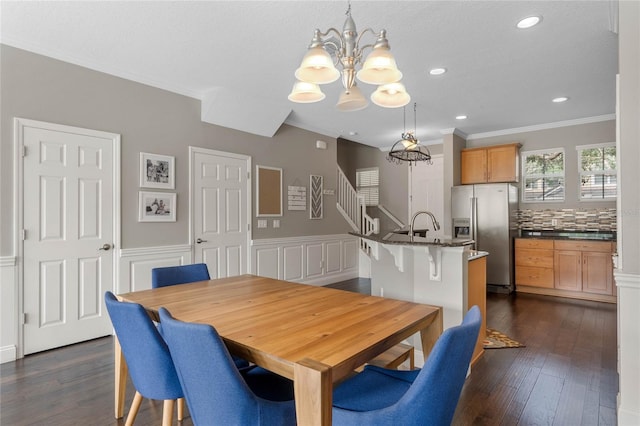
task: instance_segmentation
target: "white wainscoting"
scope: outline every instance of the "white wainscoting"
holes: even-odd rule
[[[323,285],[359,277],[359,241],[357,237],[346,234],[336,234],[334,235],[325,235],[253,240],[251,247],[251,272],[256,275],[315,285]]]
[[[640,375],[640,309],[640,275],[622,273],[618,271],[613,271],[618,291],[618,370],[619,376],[618,413],[618,425],[640,425],[640,407],[638,403],[640,399],[640,384],[637,379]]]
[[[147,289],[151,289],[151,269],[158,267],[174,266],[192,263],[192,247],[189,245],[176,245],[170,246],[128,249],[122,249],[120,252],[119,278],[118,283],[117,293],[123,293]]]
[[[17,267],[16,258],[13,256],[0,256],[0,363],[15,361],[17,356],[17,335],[18,331],[17,318],[18,314]]]

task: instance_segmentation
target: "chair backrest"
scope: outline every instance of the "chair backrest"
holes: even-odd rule
[[[118,301],[112,292],[106,291],[105,296],[106,306],[129,369],[129,373],[136,390],[146,398],[161,400],[172,400],[183,397],[183,393],[168,347],[144,308],[138,304]]]
[[[152,288],[155,288],[186,283],[209,280],[210,278],[209,272],[206,263],[198,263],[194,264],[167,267],[155,268],[152,269]]]
[[[291,423],[290,419],[279,418],[283,413],[268,408],[276,403],[258,398],[247,385],[234,363],[230,354],[220,336],[212,326],[204,324],[187,323],[174,319],[164,307],[159,310],[164,336],[170,349],[185,395],[191,415],[196,425],[216,424],[242,425],[259,424],[268,424],[279,425]]]
[[[479,333],[481,322],[481,314],[478,306],[473,306],[467,313],[461,325],[450,328],[444,331],[435,344],[424,366],[407,392],[396,405],[396,413],[407,413],[411,419],[406,422],[402,421],[397,424],[436,425],[446,425],[451,424],[464,382]]]

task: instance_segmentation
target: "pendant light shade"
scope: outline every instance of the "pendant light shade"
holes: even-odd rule
[[[363,63],[362,68],[357,74],[357,78],[364,83],[378,85],[393,83],[398,81],[402,78],[402,74],[398,69],[395,60],[390,51],[389,45],[386,37],[386,33],[383,29],[374,48]]]
[[[379,106],[389,108],[396,108],[405,106],[410,102],[411,98],[407,92],[403,84],[398,82],[387,84],[378,87],[376,91],[370,96],[373,103]]]
[[[355,111],[363,109],[367,107],[368,103],[367,99],[363,95],[361,91],[355,83],[349,90],[346,90],[341,93],[338,103],[336,104],[336,108],[341,111]]]
[[[324,84],[334,82],[340,77],[340,73],[335,67],[331,57],[324,47],[320,46],[316,46],[310,48],[304,57],[299,68],[295,72],[295,76],[298,80],[318,84]]]
[[[288,95],[288,99],[294,102],[303,103],[311,103],[320,101],[324,99],[325,95],[317,84],[301,81],[297,81],[294,85],[292,90],[290,94]]]

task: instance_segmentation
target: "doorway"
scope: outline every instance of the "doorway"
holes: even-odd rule
[[[117,275],[116,249],[119,245],[119,162],[120,136],[116,134],[17,118],[14,122],[18,194],[16,206],[18,252],[21,260],[19,276],[22,312],[22,350],[17,354],[20,356],[111,334],[112,328],[103,301],[103,293],[114,288],[114,279]]]
[[[194,263],[206,263],[212,278],[221,278],[244,274],[249,271],[250,248],[251,200],[251,181],[250,177],[251,157],[242,155],[194,147],[190,147],[190,174],[191,178],[190,193],[191,206],[190,233],[194,246]]]

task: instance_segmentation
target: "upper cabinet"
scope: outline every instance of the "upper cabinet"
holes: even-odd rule
[[[486,183],[509,182],[518,182],[519,178],[519,152],[520,144],[515,143],[503,145],[486,147],[462,149],[461,153],[461,184],[467,184]]]

